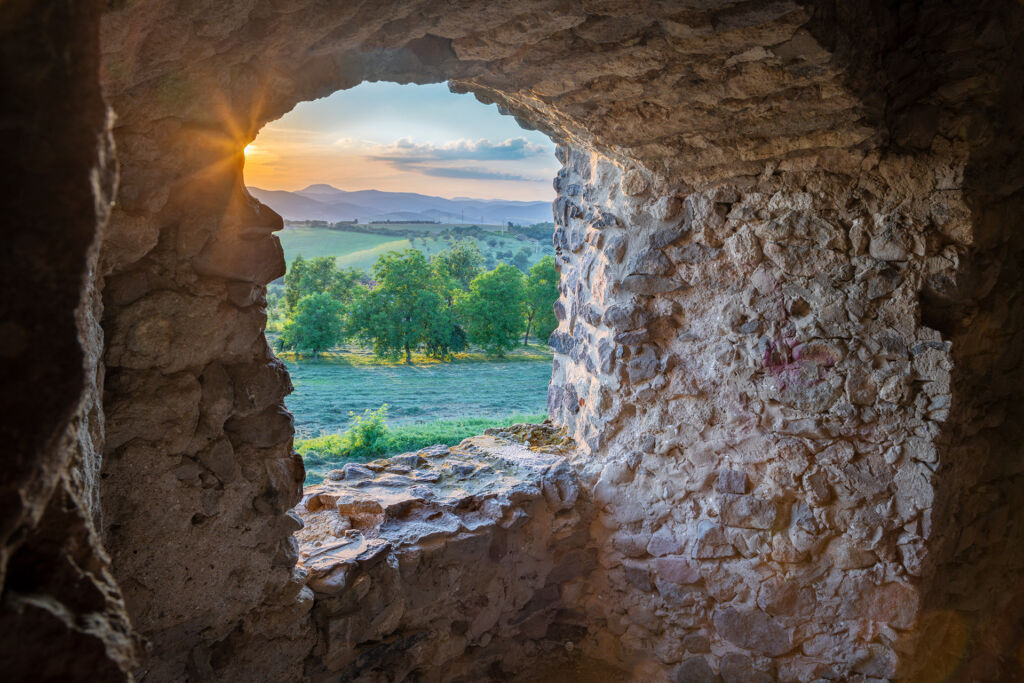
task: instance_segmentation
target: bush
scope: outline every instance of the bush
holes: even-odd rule
[[[385,423],[387,403],[376,410],[365,410],[362,416],[350,411],[350,425],[345,432],[338,434],[324,435],[315,438],[296,441],[295,448],[304,458],[308,465],[321,464],[333,459],[370,459],[385,453],[388,447],[387,441],[388,431]]]
[[[387,441],[387,453],[392,454],[416,450],[437,444],[454,445],[471,436],[482,434],[484,430],[495,427],[500,427],[522,422],[542,422],[547,416],[543,414],[536,415],[514,415],[504,419],[497,419],[481,417],[431,421],[424,423],[403,425],[391,429]]]

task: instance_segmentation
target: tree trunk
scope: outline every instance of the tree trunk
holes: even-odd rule
[[[527,317],[527,322],[526,331],[524,335],[523,346],[528,346],[528,339],[533,315]]]
[[[411,351],[410,347],[407,343],[405,346],[406,358],[406,362],[407,364],[411,364],[412,360],[411,355]]]

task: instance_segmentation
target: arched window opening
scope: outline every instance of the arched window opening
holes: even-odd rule
[[[250,193],[282,215],[286,226],[279,234],[287,264],[287,275],[268,286],[268,341],[287,365],[296,391],[285,400],[296,421],[296,448],[307,465],[306,485],[317,484],[333,469],[438,444],[452,445],[487,428],[544,420],[552,357],[546,341],[557,323],[552,312],[558,281],[552,244],[551,179],[559,169],[552,142],[541,133],[526,130],[469,96],[451,93],[445,85],[364,84],[302,105],[266,127],[246,149],[245,179]]]

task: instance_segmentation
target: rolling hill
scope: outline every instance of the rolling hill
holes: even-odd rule
[[[315,184],[295,192],[248,187],[250,193],[285,218],[293,220],[359,221],[364,223],[376,220],[409,221],[425,220],[456,223],[502,224],[508,221],[524,224],[552,221],[551,203],[540,201],[530,202],[463,198],[449,199],[412,193],[387,192],[376,190],[344,191],[325,184]]]

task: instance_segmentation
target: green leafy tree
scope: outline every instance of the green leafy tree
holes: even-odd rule
[[[283,297],[280,288],[274,287],[268,287],[266,295],[267,327],[269,331],[271,329],[276,330],[283,324],[285,317]]]
[[[502,263],[493,270],[477,276],[470,285],[469,292],[459,303],[470,341],[483,347],[490,353],[500,355],[515,347],[524,325],[524,286],[522,273],[516,268]]]
[[[428,355],[441,360],[450,360],[454,354],[463,351],[467,345],[467,335],[457,319],[455,310],[450,301],[445,300],[439,296],[434,311],[426,320],[426,326],[424,332],[423,345]]]
[[[449,249],[440,252],[433,257],[432,262],[438,273],[444,277],[454,280],[462,290],[467,290],[473,279],[482,272],[484,258],[477,244],[472,240],[459,240]]]
[[[285,286],[284,295],[284,299],[286,308],[289,312],[294,310],[299,300],[302,296],[300,285],[305,277],[308,268],[306,260],[300,255],[297,255],[288,269],[284,277]]]
[[[288,312],[293,312],[300,298],[319,293],[325,293],[346,304],[359,288],[361,283],[362,273],[355,269],[341,270],[337,268],[336,259],[330,256],[320,257],[307,260],[298,255],[285,275],[284,301]]]
[[[430,348],[442,348],[443,344],[436,344],[438,336],[443,333],[446,326],[437,320],[437,316],[450,314],[441,294],[443,284],[422,253],[415,250],[408,249],[400,252],[389,252],[381,256],[372,268],[376,284],[355,298],[349,312],[349,330],[352,335],[373,348],[375,354],[382,357],[397,358],[404,352],[406,363],[412,363],[412,350],[426,344]]]
[[[524,274],[528,272],[531,253],[531,249],[528,247],[522,247],[516,252],[512,258],[512,265],[516,266]]]
[[[302,297],[296,305],[294,313],[284,324],[281,335],[278,339],[278,349],[284,349],[313,352],[314,356],[337,345],[343,339],[344,333],[343,315],[344,305],[327,293],[322,292]]]
[[[548,254],[540,260],[530,269],[525,286],[525,321],[526,329],[523,340],[523,346],[527,345],[531,329],[540,340],[547,340],[558,324],[553,311],[554,304],[558,297],[559,274],[555,266],[554,258]]]

